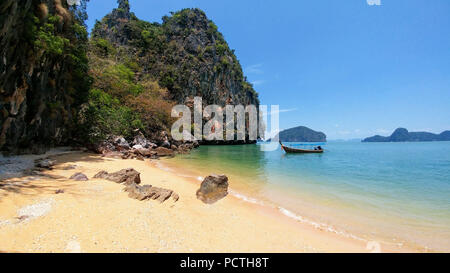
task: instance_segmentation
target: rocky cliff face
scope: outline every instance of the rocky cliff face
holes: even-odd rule
[[[77,107],[83,100],[84,94],[88,91],[86,51],[83,43],[87,38],[85,28],[81,25],[78,16],[82,14],[68,7],[66,1],[56,0],[1,0],[0,6],[0,145],[1,151],[17,152],[27,149],[63,143],[69,136],[74,125],[74,119]]]
[[[41,151],[40,147],[64,144],[77,140],[81,143],[90,143],[106,137],[110,134],[122,135],[131,139],[136,131],[143,131],[148,138],[171,126],[170,109],[174,103],[190,102],[194,96],[202,96],[204,104],[259,104],[257,93],[244,77],[239,62],[214,23],[209,20],[203,12],[197,9],[186,9],[163,18],[163,24],[151,23],[140,20],[130,11],[129,2],[125,0],[118,0],[119,6],[95,26],[90,43],[83,22],[86,18],[85,5],[88,0],[81,0],[81,6],[68,7],[67,0],[2,0],[0,7],[0,150],[10,152],[26,152]]]
[[[168,89],[172,100],[181,103],[185,103],[186,99],[191,99],[195,96],[202,96],[205,104],[241,104],[245,105],[252,104],[259,105],[258,95],[250,84],[245,79],[239,62],[215,24],[207,18],[204,12],[198,9],[186,9],[164,17],[162,24],[144,22],[138,19],[134,14],[130,13],[128,1],[119,0],[119,7],[96,24],[92,34],[93,39],[104,39],[128,52],[129,55],[135,57],[141,70],[138,74],[142,77],[149,75],[157,80],[161,86]]]

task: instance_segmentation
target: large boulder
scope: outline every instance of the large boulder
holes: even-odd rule
[[[73,165],[68,165],[62,168],[64,170],[73,170],[77,168],[79,166],[75,165],[71,164]]]
[[[178,195],[173,192],[172,190],[155,187],[148,185],[141,186],[134,184],[130,184],[125,188],[125,192],[128,192],[128,196],[131,198],[136,199],[140,201],[152,199],[152,200],[156,200],[162,203],[171,197],[172,197],[175,202],[179,199]]]
[[[150,148],[150,149],[158,147],[157,146],[157,145],[153,143],[148,140],[147,139],[141,132],[139,132],[134,139],[132,143],[133,144],[133,148],[137,149],[136,146],[139,146],[143,148]]]
[[[141,145],[135,145],[131,148],[133,149],[137,149],[135,150],[139,149],[143,149],[145,148]]]
[[[224,175],[217,175],[213,174],[205,178],[201,185],[200,189],[197,192],[197,198],[207,204],[212,204],[225,197],[228,195],[228,177]]]
[[[120,171],[113,173],[109,173],[105,171],[102,171],[95,175],[94,178],[104,179],[123,184],[128,185],[135,184],[139,184],[141,181],[140,177],[140,173],[135,170],[131,168],[127,169],[124,169]]]
[[[130,145],[126,140],[124,137],[111,135],[106,140],[99,143],[95,145],[91,145],[90,149],[97,153],[102,154],[107,157],[120,158],[119,154],[122,152],[128,151],[130,149]]]
[[[132,151],[135,155],[140,155],[144,157],[149,157],[153,156],[157,154],[157,152],[147,148],[139,148],[138,146],[137,150],[135,147]]]
[[[89,180],[87,176],[85,174],[78,172],[80,173],[76,173],[70,177],[71,180],[80,181],[87,181]]]
[[[147,140],[144,135],[140,132],[139,132],[135,137],[132,143],[135,147],[135,145],[139,145],[143,147],[146,147],[147,143]]]
[[[113,144],[108,140],[104,141],[103,141],[98,144],[89,146],[89,149],[99,154],[103,154],[104,155],[112,152],[115,151],[115,148]]]
[[[114,138],[113,142],[117,150],[122,151],[126,150],[125,151],[130,149],[130,146],[128,142],[123,137],[119,136]]]
[[[171,145],[170,140],[170,135],[165,131],[158,131],[160,132],[155,132],[150,135],[149,138],[153,141],[159,146],[170,148]]]
[[[140,201],[142,201],[148,198],[149,196],[148,192],[152,187],[153,186],[149,185],[140,186],[136,184],[129,184],[124,190],[124,191],[130,193],[127,195],[131,198],[136,199]]]
[[[173,156],[175,154],[173,150],[166,148],[162,147],[158,147],[155,151],[157,155],[158,156],[162,157],[167,156]]]
[[[161,145],[161,147],[167,148],[171,148],[171,143],[168,141],[164,141]]]
[[[44,169],[52,170],[54,166],[56,163],[56,161],[46,158],[42,159],[37,159],[35,162],[35,167],[39,168]]]

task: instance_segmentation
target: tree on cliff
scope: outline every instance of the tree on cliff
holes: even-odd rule
[[[128,0],[119,0],[117,1],[118,3],[118,8],[125,11],[125,12],[129,13],[130,11],[130,5]]]

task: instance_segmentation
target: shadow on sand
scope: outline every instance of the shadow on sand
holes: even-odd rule
[[[27,196],[46,194],[52,194],[61,193],[75,195],[82,195],[87,193],[84,191],[76,190],[76,186],[84,182],[80,182],[71,180],[67,177],[50,174],[49,171],[38,171],[34,169],[30,169],[6,179],[0,180],[0,200],[1,200],[11,194],[19,194]],[[54,170],[63,170],[66,166],[82,162],[101,162],[105,160],[97,155],[83,152],[76,152],[74,153],[58,154],[45,157],[56,161],[54,168]]]

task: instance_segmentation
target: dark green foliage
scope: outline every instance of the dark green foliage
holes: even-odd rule
[[[107,57],[112,53],[114,53],[114,48],[109,41],[106,40],[101,38],[97,38],[92,40],[92,45],[91,50],[95,53],[103,57]]]
[[[42,24],[37,32],[35,43],[35,46],[39,49],[45,51],[48,55],[52,55],[56,57],[58,56],[62,56],[65,50],[69,43],[69,41],[67,38],[57,35],[56,31],[57,27],[56,25],[59,21],[58,17],[54,16],[50,16],[47,23]]]
[[[110,135],[120,135],[129,138],[133,136],[135,129],[143,129],[143,125],[137,113],[130,108],[122,104],[119,99],[115,98],[101,90],[97,89],[91,89],[89,96],[89,103],[87,108],[82,114],[84,118],[84,123],[88,143],[96,143],[105,139]]]
[[[165,89],[161,88],[158,84],[147,77],[140,78],[139,74],[142,68],[135,56],[129,54],[124,47],[115,47],[106,39],[97,37],[91,39],[90,48],[90,62],[91,74],[94,80],[93,88],[90,92],[89,105],[82,114],[83,125],[82,129],[85,133],[87,143],[96,143],[103,140],[112,135],[120,135],[131,139],[138,130],[149,136],[153,131],[167,130],[169,125],[173,122],[170,116],[172,104],[167,98]]]

